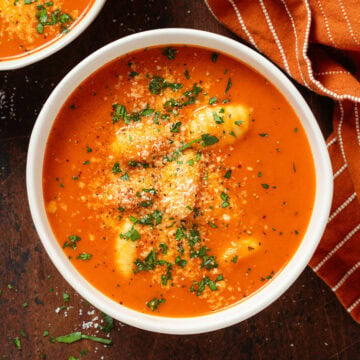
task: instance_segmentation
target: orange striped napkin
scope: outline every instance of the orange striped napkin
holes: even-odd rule
[[[331,97],[335,102],[333,125],[334,130],[327,142],[334,172],[334,198],[327,228],[318,248],[309,265],[332,289],[347,310],[356,321],[360,323],[360,206],[359,202],[360,186],[360,126],[359,122],[360,104],[360,85],[359,81],[360,69],[360,0],[205,0],[213,15],[257,50],[263,53],[299,83],[320,94]]]

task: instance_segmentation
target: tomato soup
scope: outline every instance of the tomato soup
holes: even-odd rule
[[[95,0],[62,0],[44,1],[32,0],[0,0],[0,60],[8,60],[15,57],[23,56],[35,51],[67,34],[72,28],[85,14]]]
[[[306,231],[312,212],[315,195],[315,169],[309,144],[304,130],[294,111],[280,92],[261,75],[246,65],[225,55],[201,47],[177,46],[147,48],[121,57],[104,66],[81,84],[68,99],[57,116],[47,143],[43,172],[44,199],[50,224],[61,247],[77,270],[97,289],[118,303],[141,312],[163,316],[183,317],[209,314],[243,301],[271,281],[294,255]]]

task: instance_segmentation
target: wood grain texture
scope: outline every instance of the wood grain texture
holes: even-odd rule
[[[68,47],[47,59],[21,70],[0,73],[0,239],[3,247],[0,253],[1,288],[0,305],[2,320],[0,324],[0,355],[7,359],[41,359],[44,353],[47,359],[56,360],[68,359],[70,355],[78,357],[83,350],[89,350],[83,359],[275,359],[336,359],[353,360],[360,359],[360,329],[341,306],[334,295],[308,267],[293,285],[280,299],[258,315],[233,327],[207,334],[195,336],[172,336],[150,333],[116,322],[111,334],[114,345],[108,348],[86,340],[70,345],[51,343],[51,338],[78,330],[88,334],[107,335],[91,326],[101,323],[101,314],[77,295],[64,280],[51,263],[40,242],[33,225],[27,203],[25,183],[26,152],[31,130],[42,105],[55,86],[70,69],[93,51],[110,42],[126,35],[149,29],[169,27],[184,27],[208,30],[237,39],[213,18],[201,0],[131,1],[108,0],[102,12],[90,27]],[[325,135],[330,134],[332,102],[299,87],[315,114]],[[22,340],[22,351],[18,351],[12,341],[19,335],[22,329],[26,335]],[[70,296],[70,301],[65,303],[63,297],[64,292]],[[49,331],[49,335],[44,337],[44,331]],[[65,304],[67,309],[58,310]]]

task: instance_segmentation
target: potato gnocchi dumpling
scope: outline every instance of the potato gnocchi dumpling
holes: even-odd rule
[[[238,104],[240,105],[208,106],[200,108],[193,113],[193,116],[187,127],[187,134],[186,134],[188,141],[195,139],[201,138],[202,135],[207,134],[215,136],[220,140],[210,148],[217,148],[233,144],[237,141],[248,131],[251,113],[250,109],[245,106]]]
[[[231,241],[230,246],[226,247],[219,258],[224,262],[229,262],[236,257],[240,260],[253,254],[260,248],[260,242],[256,238],[248,236],[250,237],[245,237],[235,241]]]
[[[170,149],[171,143],[171,139],[175,136],[171,131],[171,124],[160,125],[150,122],[132,122],[131,124],[122,126],[116,133],[116,138],[112,145],[112,150],[121,163],[126,163],[129,161],[152,161],[155,157],[165,153]]]
[[[167,163],[161,171],[159,180],[157,187],[159,190],[159,207],[163,212],[167,218],[173,218],[179,220],[186,218],[194,209],[196,197],[199,189],[200,181],[200,166],[197,160],[197,154],[194,150],[190,149],[183,153],[175,160]]]
[[[131,240],[131,233],[135,228],[134,224],[128,219],[124,219],[118,228],[118,235],[115,241],[115,253],[117,269],[122,275],[126,277],[130,277],[133,272],[133,268],[137,253],[136,246],[136,242]]]

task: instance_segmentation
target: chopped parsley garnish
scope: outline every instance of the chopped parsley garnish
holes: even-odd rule
[[[13,339],[13,342],[17,349],[21,351],[22,350],[21,339],[18,337],[17,337]]]
[[[268,137],[268,134],[266,133],[259,133],[258,135],[262,137]]]
[[[223,117],[221,117],[215,112],[213,112],[213,117],[214,121],[218,124],[224,123]]]
[[[117,174],[117,173],[121,173],[122,171],[118,162],[115,162],[112,169],[112,173]]]
[[[274,274],[274,271],[270,271],[272,272],[267,276],[265,278],[263,277],[260,278],[261,281],[270,280],[271,280]]]
[[[152,200],[148,200],[140,202],[139,206],[140,205],[142,207],[147,208],[151,206],[152,206],[153,203]]]
[[[193,88],[190,90],[185,92],[184,95],[189,99],[182,104],[184,106],[186,106],[192,104],[195,102],[197,96],[202,92],[202,88],[197,85],[197,83],[194,83]]]
[[[185,236],[184,232],[182,228],[178,228],[176,231],[175,236],[176,241],[180,241],[184,236],[185,238]]]
[[[216,291],[218,288],[216,284],[217,281],[221,281],[223,280],[223,276],[221,275],[219,275],[215,281],[211,280],[209,277],[205,276],[200,282],[194,281],[192,286],[190,288],[190,292],[192,292],[196,291],[196,295],[199,296],[200,296],[207,286],[208,286],[211,291]],[[195,289],[195,286],[197,286],[197,289]]]
[[[232,85],[232,81],[230,77],[229,77],[227,85],[225,90],[225,94],[227,94],[227,93],[230,89]]]
[[[92,152],[92,148],[91,148],[88,146],[86,146],[86,150],[88,154],[89,153]]]
[[[82,260],[84,261],[89,260],[91,259],[93,255],[92,254],[88,254],[84,252],[82,253],[81,253],[75,258],[78,259]]]
[[[212,105],[216,103],[217,101],[217,97],[211,97],[209,100],[209,104]]]
[[[135,274],[142,271],[149,271],[155,269],[156,265],[160,265],[169,264],[168,267],[168,271],[169,273],[171,269],[171,264],[166,262],[165,260],[158,260],[157,258],[157,254],[154,249],[152,249],[143,261],[139,258],[134,262],[135,268],[133,271]],[[171,278],[171,273],[170,273],[169,278]]]
[[[74,250],[76,250],[77,246],[77,243],[82,239],[79,236],[75,235],[70,235],[68,238],[69,241],[65,241],[63,245],[63,249],[67,247],[71,247]]]
[[[130,181],[130,178],[128,172],[127,172],[122,176],[121,175],[120,179],[126,181]]]
[[[170,129],[171,132],[175,133],[179,133],[180,129],[180,128],[182,124],[181,122],[177,122],[173,124],[172,125]]]
[[[161,277],[161,281],[164,286],[166,286],[169,279],[170,281],[172,277],[171,271],[172,269],[172,264],[168,262],[164,262],[163,260],[160,260],[158,261],[159,265],[164,265],[162,264],[166,263],[166,274],[162,274]]]
[[[167,48],[163,50],[162,54],[168,58],[169,60],[173,60],[175,57],[175,55],[177,51],[175,48],[171,47],[167,47]]]
[[[214,52],[214,53],[211,54],[211,58],[212,62],[216,63],[215,62],[217,61],[219,54]]]
[[[221,206],[223,207],[221,208],[225,208],[229,206],[230,205],[229,200],[229,195],[228,195],[224,192],[221,193],[221,198],[223,201]]]
[[[65,303],[68,303],[70,300],[70,296],[66,293],[62,293],[62,296]]]
[[[238,255],[235,255],[231,260],[232,263],[236,264],[238,259]]]
[[[148,188],[143,188],[142,191],[146,193],[150,193],[151,195],[155,195],[157,194],[157,190],[152,188],[146,189]]]
[[[188,70],[186,69],[184,73],[184,75],[186,78],[187,79],[188,79],[189,81],[190,77]]]
[[[215,136],[207,134],[202,134],[201,137],[202,143],[203,141],[203,146],[210,146],[215,144],[219,142],[219,139]]]
[[[127,115],[127,113],[126,109],[124,105],[120,105],[116,103],[112,105],[113,110],[112,115],[113,124],[117,122],[121,119],[125,120]]]
[[[163,298],[158,298],[154,297],[154,298],[150,300],[150,301],[146,303],[147,307],[148,307],[153,311],[154,311],[158,308],[160,304],[165,303],[165,299]]]
[[[139,240],[141,237],[140,233],[136,230],[134,226],[132,226],[130,230],[127,232],[123,234],[120,234],[120,238],[128,240],[135,241]]]
[[[241,126],[242,123],[244,123],[244,121],[239,120],[234,122],[236,124],[234,125]]]
[[[100,326],[100,329],[105,332],[108,333],[114,328],[114,322],[113,318],[112,318],[108,315],[102,312],[101,311],[101,315],[105,323],[105,326]]]
[[[181,267],[182,268],[184,268],[186,266],[187,262],[187,260],[183,259],[181,259],[179,255],[178,255],[175,260],[175,264]]]
[[[166,255],[168,250],[168,246],[164,243],[160,243],[159,247],[164,255]]]
[[[229,179],[230,179],[232,172],[232,170],[227,170],[224,176],[224,178]]]
[[[62,13],[61,9],[58,9],[50,13],[48,13],[47,9],[42,5],[37,5],[37,10],[35,15],[38,21],[37,30],[39,34],[43,34],[45,26],[49,26],[53,25],[60,24],[60,32],[65,33],[69,31],[68,28],[70,24],[73,20],[71,16],[66,13]],[[34,2],[31,0],[24,0],[24,4],[31,4]],[[51,6],[54,4],[51,2],[49,2],[47,6]]]
[[[139,75],[139,73],[135,71],[131,71],[129,74],[130,77],[134,77],[138,75]]]
[[[212,223],[209,221],[208,222],[208,226],[209,224],[211,228],[218,228],[218,226],[216,224]]]
[[[149,164],[145,162],[141,162],[130,160],[128,162],[128,166],[133,167],[138,167],[149,168],[150,166]]]
[[[200,268],[204,268],[204,267],[208,270],[210,270],[214,268],[218,267],[215,256],[212,256],[206,255],[202,257],[203,262],[202,263],[200,266]]]
[[[269,189],[269,185],[265,183],[263,183],[261,184],[264,189]]]
[[[155,210],[154,212],[150,214],[146,214],[141,220],[140,218],[139,224],[144,225],[158,225],[161,223],[162,219],[162,214],[159,210]]]
[[[163,89],[169,88],[174,91],[176,91],[183,87],[184,86],[180,83],[172,83],[168,82],[163,78],[159,76],[154,76],[151,80],[148,86],[149,89],[151,93],[155,95],[159,95]]]

